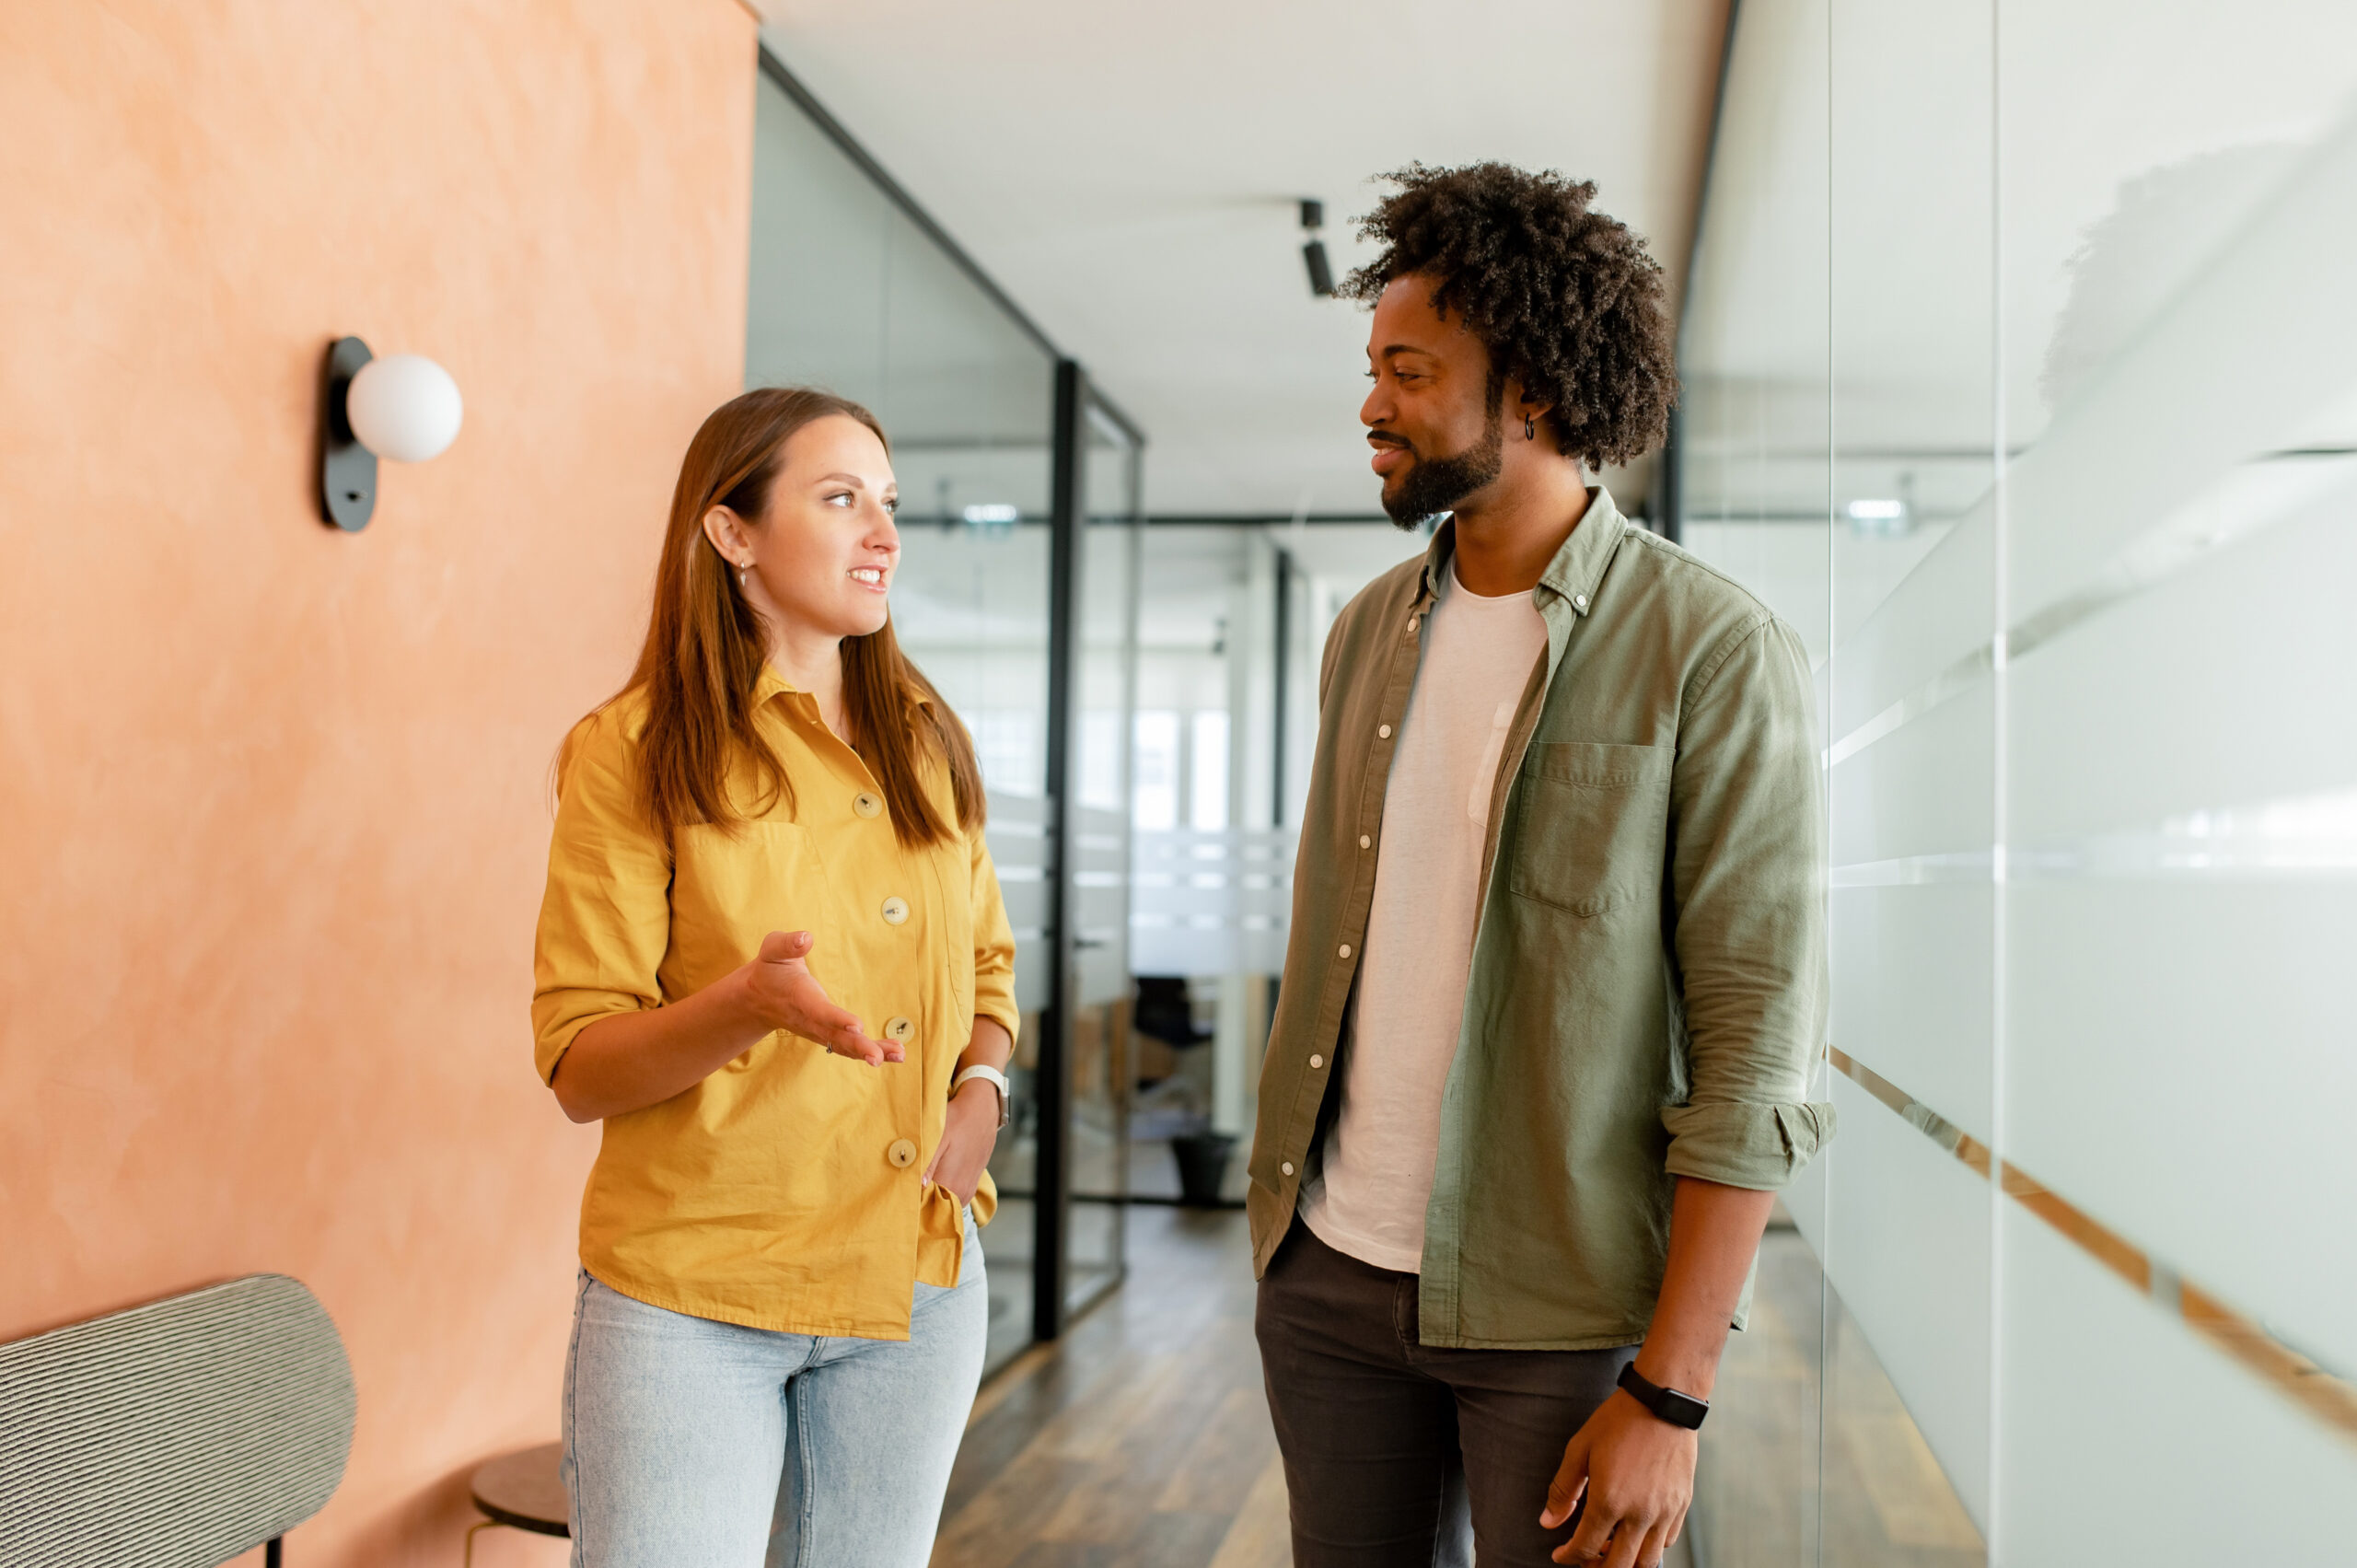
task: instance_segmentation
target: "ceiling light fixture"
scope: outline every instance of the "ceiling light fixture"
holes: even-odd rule
[[[1299,203],[1300,226],[1310,237],[1302,249],[1313,296],[1320,297],[1331,296],[1336,292],[1328,255],[1318,232],[1322,229],[1322,202],[1316,199],[1302,199]]]
[[[1902,498],[1862,498],[1850,501],[1844,509],[1853,534],[1871,537],[1890,537],[1902,535],[1911,531],[1913,520],[1910,502]]]

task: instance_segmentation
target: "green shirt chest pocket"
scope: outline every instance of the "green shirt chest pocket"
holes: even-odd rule
[[[1516,784],[1518,798],[1509,864],[1509,889],[1514,895],[1588,918],[1622,906],[1656,901],[1662,876],[1673,748],[1580,741],[1534,742],[1528,749]]]

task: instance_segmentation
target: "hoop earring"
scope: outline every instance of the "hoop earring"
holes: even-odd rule
[[[1535,440],[1536,435],[1534,417],[1527,414],[1525,422],[1525,436],[1527,440]]]

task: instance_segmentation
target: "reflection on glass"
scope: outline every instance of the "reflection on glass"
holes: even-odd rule
[[[1824,1463],[1826,1478],[1822,1505],[1823,1568],[1977,1568],[1986,1560],[1980,1535],[1860,1326],[1829,1289],[1825,1295]]]
[[[1724,1360],[1711,1419],[1703,1425],[1695,1515],[1695,1560],[1710,1568],[1976,1568],[1986,1560],[1980,1534],[1856,1320],[1827,1283],[1808,1244],[1787,1224],[1779,1224],[1764,1238],[1749,1328],[1732,1338]]]
[[[1805,1243],[1789,1225],[1771,1228],[1763,1241],[1747,1330],[1730,1337],[1713,1392],[1712,1411],[1701,1432],[1695,1502],[1689,1518],[1694,1561],[1713,1568],[1797,1568],[1817,1563],[1823,1276]]]

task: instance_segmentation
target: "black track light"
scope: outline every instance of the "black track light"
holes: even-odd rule
[[[1302,248],[1313,294],[1318,296],[1331,296],[1334,293],[1334,284],[1328,257],[1321,240],[1312,239]]]
[[[1329,259],[1318,232],[1322,228],[1323,214],[1322,201],[1315,199],[1302,199],[1299,203],[1299,213],[1302,228],[1311,236],[1302,250],[1313,295],[1321,298],[1334,295],[1334,284]]]

